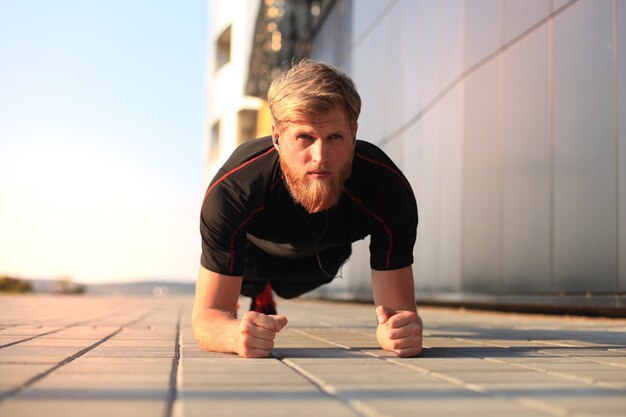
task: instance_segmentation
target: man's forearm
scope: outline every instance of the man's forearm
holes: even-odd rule
[[[200,347],[205,350],[217,352],[230,353],[237,353],[237,341],[239,321],[226,312],[215,309],[205,309],[194,314],[193,321],[193,327],[194,335]]]

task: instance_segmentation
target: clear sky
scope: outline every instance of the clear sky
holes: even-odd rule
[[[70,277],[79,282],[105,282],[152,279],[194,280],[199,263],[200,247],[198,219],[202,195],[202,153],[205,101],[205,61],[208,27],[208,0],[0,0],[0,273],[25,278],[49,278]]]

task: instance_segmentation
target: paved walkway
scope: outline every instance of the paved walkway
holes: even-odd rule
[[[274,359],[241,359],[235,356],[203,352],[196,347],[190,327],[191,298],[148,298],[0,296],[0,417],[107,416],[216,416],[220,417],[349,416],[626,416],[626,320],[579,318],[475,312],[440,308],[424,308],[420,310],[426,324],[425,351],[421,358],[399,359],[376,348],[373,307],[367,305],[304,300],[279,303],[280,312],[288,316],[291,324],[277,338]]]

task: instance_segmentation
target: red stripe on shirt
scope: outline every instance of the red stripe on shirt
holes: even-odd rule
[[[229,273],[232,274],[234,270],[235,257],[235,243],[236,237],[243,228],[253,219],[255,215],[264,210],[265,206],[261,206],[252,211],[248,217],[236,228],[231,236],[230,245],[230,254]],[[270,190],[271,192],[275,187],[275,186],[283,180],[283,176],[282,175],[271,185]]]
[[[277,180],[271,185],[270,190],[271,191],[273,191],[276,186],[283,180],[283,174],[281,174]]]
[[[409,189],[410,190],[412,190],[410,184],[406,179],[405,177],[392,167],[384,163],[370,158],[363,155],[359,153],[355,153],[355,156],[359,157],[359,158],[369,162],[385,168],[390,171],[401,179]]]
[[[365,212],[379,222],[383,228],[387,235],[389,245],[388,250],[386,256],[386,263],[385,263],[387,270],[390,266],[390,259],[392,250],[394,245],[393,240],[393,235],[383,218],[363,205],[363,202],[356,197],[351,193],[344,187],[343,190],[352,200],[362,207]]]
[[[206,199],[208,195],[215,187],[229,176],[262,157],[267,155],[276,150],[275,149],[274,146],[264,153],[243,163],[235,168],[231,170],[218,179],[207,191],[204,198]]]
[[[230,246],[230,254],[231,254],[229,266],[229,273],[232,274],[234,270],[235,256],[235,239],[240,230],[248,223],[252,220],[255,215],[264,210],[265,206],[261,206],[252,211],[248,217],[236,228],[231,237]]]

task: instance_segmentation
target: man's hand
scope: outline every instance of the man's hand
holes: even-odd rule
[[[396,311],[384,306],[380,305],[376,307],[376,313],[379,323],[376,334],[378,342],[384,350],[393,351],[400,357],[411,357],[418,356],[422,350],[422,320],[416,312],[400,310]]]
[[[240,321],[239,326],[236,345],[238,349],[236,353],[243,357],[250,358],[259,358],[268,357],[274,346],[274,341],[276,334],[282,330],[287,324],[287,317],[280,315],[267,315],[252,311],[245,314]]]

